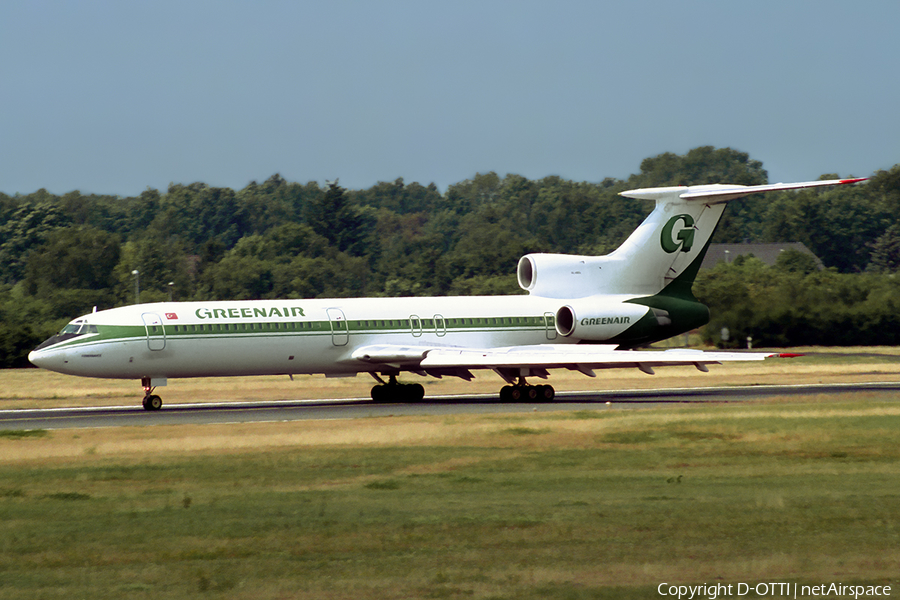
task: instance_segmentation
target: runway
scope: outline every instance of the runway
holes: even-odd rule
[[[150,412],[137,405],[131,406],[6,410],[0,412],[0,431],[44,429],[89,428],[188,424],[210,424],[295,421],[321,419],[351,419],[389,416],[535,412],[570,410],[595,410],[611,408],[637,408],[682,403],[724,403],[753,401],[777,396],[834,395],[858,392],[872,392],[891,399],[900,399],[900,381],[855,384],[778,385],[676,389],[559,392],[553,402],[499,403],[493,395],[466,395],[433,397],[416,404],[377,404],[367,399],[354,399],[236,402],[164,405],[161,411]]]

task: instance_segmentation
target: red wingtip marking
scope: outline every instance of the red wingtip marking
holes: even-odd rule
[[[844,179],[840,180],[840,184],[849,184],[868,180],[868,178],[852,178],[850,179]]]
[[[778,356],[776,357],[783,358],[788,358],[801,357],[805,355],[801,353],[781,353],[776,355]]]

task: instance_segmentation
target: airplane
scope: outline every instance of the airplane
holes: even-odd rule
[[[556,396],[552,385],[528,383],[527,378],[547,379],[550,369],[570,369],[594,378],[598,369],[633,367],[651,375],[658,366],[691,365],[707,373],[706,365],[732,361],[761,360],[774,355],[757,352],[708,352],[684,349],[660,351],[637,349],[700,327],[709,321],[709,310],[692,295],[691,287],[728,201],[756,193],[857,183],[865,177],[797,183],[746,186],[723,184],[645,188],[620,192],[623,197],[656,201],[655,208],[622,245],[606,256],[593,256],[535,253],[522,256],[517,267],[518,284],[528,295],[455,297],[420,297],[167,302],[131,305],[94,312],[75,319],[32,351],[28,359],[39,368],[79,376],[141,380],[144,391],[143,408],[160,410],[163,400],[153,391],[171,378],[316,374],[337,377],[369,373],[377,382],[370,392],[374,402],[415,402],[424,399],[424,386],[396,381],[403,371],[425,376],[474,379],[473,370],[492,370],[507,383],[500,391],[501,401],[551,400]]]

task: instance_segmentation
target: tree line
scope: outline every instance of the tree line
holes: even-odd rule
[[[262,183],[252,182],[240,191],[201,184],[171,184],[164,193],[150,188],[134,198],[71,192],[57,196],[42,189],[28,195],[0,195],[0,366],[25,366],[28,351],[76,315],[133,302],[137,276],[141,301],[186,300],[518,293],[514,269],[520,256],[529,252],[604,254],[618,246],[652,209],[652,204],[616,196],[623,190],[641,187],[727,182],[748,185],[768,183],[768,176],[761,163],[731,148],[700,147],[681,155],[666,153],[643,160],[637,173],[623,180],[610,178],[597,182],[575,182],[553,176],[533,181],[515,174],[480,173],[441,192],[434,186],[395,180],[360,190],[345,190],[337,181],[325,184],[288,182],[277,173]],[[730,202],[713,242],[801,241],[822,259],[826,272],[802,274],[803,285],[817,291],[847,278],[862,296],[885,293],[900,265],[900,165],[877,173],[864,185],[771,194]],[[792,297],[771,281],[801,277],[796,270],[765,268],[752,262],[720,268],[700,277],[694,292],[710,306],[717,327],[726,314],[735,319],[734,332],[746,326],[773,343],[807,343],[795,335],[761,333],[778,327],[755,319],[771,308],[716,295],[716,281],[762,276],[750,267],[769,274],[768,288],[759,283],[745,298],[763,298],[775,288],[787,308]],[[844,337],[824,338],[821,343],[849,343]],[[827,295],[808,293],[811,302],[827,301]]]

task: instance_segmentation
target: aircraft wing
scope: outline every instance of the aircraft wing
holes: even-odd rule
[[[457,348],[414,346],[370,346],[357,349],[353,354],[353,359],[399,369],[439,376],[443,374],[472,379],[469,369],[493,369],[508,381],[520,375],[546,377],[546,370],[553,368],[576,370],[593,377],[595,369],[622,368],[635,368],[652,375],[654,367],[681,365],[692,365],[704,372],[708,370],[705,365],[733,361],[758,361],[777,354],[753,352],[706,352],[697,350],[679,349],[661,351],[645,350],[617,350],[611,345],[581,345],[547,344],[526,346],[486,348]]]
[[[717,364],[728,361],[762,360],[771,355],[764,353],[706,352],[695,350],[638,351],[632,350],[616,350],[614,346],[552,345],[537,345],[505,348],[449,350],[445,349],[430,351],[421,362],[422,367],[513,368],[569,368],[584,372],[595,369],[612,368],[637,368],[647,371],[660,366]]]

